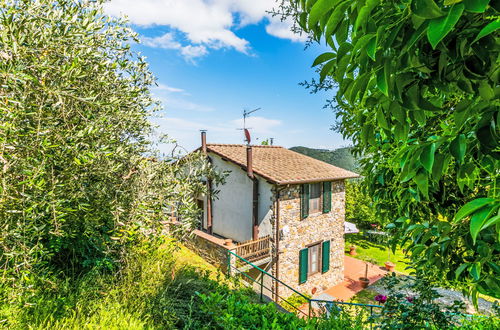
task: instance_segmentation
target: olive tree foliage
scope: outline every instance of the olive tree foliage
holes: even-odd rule
[[[148,119],[158,107],[149,90],[155,81],[144,59],[130,49],[130,43],[138,41],[136,34],[120,19],[110,18],[102,13],[102,1],[56,0],[0,0],[0,264],[3,280],[11,280],[17,286],[30,286],[37,273],[60,271],[73,274],[99,265],[111,269],[128,243],[139,235],[150,234],[162,228],[173,209],[192,225],[199,216],[193,198],[206,190],[199,177],[215,175],[201,154],[191,154],[180,163],[173,160],[160,161],[150,141],[152,127]]]
[[[500,204],[500,130],[500,75],[499,2],[487,0],[289,0],[281,2],[280,14],[294,19],[296,31],[307,33],[311,42],[324,43],[331,50],[318,56],[313,64],[319,72],[319,79],[309,84],[316,89],[332,90],[335,94],[332,101],[340,122],[338,127],[345,137],[352,140],[358,152],[366,156],[363,161],[363,173],[369,186],[370,193],[379,208],[384,209],[394,216],[389,226],[399,243],[410,243],[414,266],[428,275],[460,284],[476,297],[477,291],[500,297],[500,218],[499,214]]]
[[[376,208],[363,182],[359,179],[352,179],[345,182],[345,220],[356,224],[359,229],[373,229],[374,226],[384,227],[387,223],[386,219],[391,218],[386,215],[377,212]]]

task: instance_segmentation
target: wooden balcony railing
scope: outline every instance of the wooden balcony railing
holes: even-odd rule
[[[252,240],[240,243],[237,246],[235,253],[245,259],[251,262],[265,258],[270,256],[271,248],[271,241],[270,236],[266,236],[256,240]]]

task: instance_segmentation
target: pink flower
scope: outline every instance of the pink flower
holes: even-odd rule
[[[407,296],[409,297],[406,297],[406,299],[409,303],[413,303],[414,299],[415,298],[411,296]]]
[[[376,301],[383,304],[384,303],[387,301],[387,296],[380,294],[374,297],[375,302]]]

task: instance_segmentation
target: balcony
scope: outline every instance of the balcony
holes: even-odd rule
[[[271,254],[271,240],[270,236],[266,236],[255,240],[251,240],[237,244],[234,252],[239,256],[253,263],[258,262],[260,265],[264,259],[270,258]]]

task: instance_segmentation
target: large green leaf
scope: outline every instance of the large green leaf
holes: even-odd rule
[[[489,217],[494,209],[494,207],[490,204],[489,204],[485,207],[483,207],[474,212],[471,217],[470,224],[470,233],[473,240],[474,245],[475,244],[477,236],[483,227],[486,221]]]
[[[471,214],[477,210],[482,208],[496,201],[495,199],[491,198],[477,198],[467,203],[459,209],[455,216],[453,220],[453,222],[457,222],[461,220],[465,217]]]
[[[375,38],[371,38],[367,45],[366,50],[368,55],[371,59],[375,61],[375,57],[377,45],[377,37],[373,37]]]
[[[353,28],[353,32],[355,32],[361,27],[364,31],[364,28],[368,21],[369,16],[374,7],[378,4],[379,0],[367,0],[365,5],[360,9],[358,14]]]
[[[385,72],[383,67],[377,71],[376,78],[377,86],[387,97],[388,93],[388,83],[387,81]]]
[[[428,176],[426,172],[425,174],[425,171],[420,170],[414,178],[414,180],[416,183],[418,188],[422,193],[425,197],[428,197]]]
[[[336,60],[334,59],[332,59],[323,66],[320,72],[320,83],[324,81],[325,78],[329,75],[333,68],[336,64]]]
[[[487,6],[490,1],[491,0],[463,0],[463,2],[467,11],[478,13],[483,13],[486,9]]]
[[[463,271],[470,265],[469,263],[465,263],[461,265],[455,270],[455,279],[459,279],[458,278]]]
[[[481,267],[479,262],[475,262],[471,267],[469,270],[469,272],[472,276],[474,279],[474,280],[478,281],[480,278],[481,271]]]
[[[459,3],[452,6],[447,15],[442,17],[432,19],[429,24],[427,31],[427,36],[429,41],[434,49],[435,49],[437,45],[453,28],[460,18],[465,7],[463,4]]]
[[[422,18],[431,19],[443,16],[445,14],[437,5],[433,0],[415,0],[411,2],[411,9],[414,14]]]
[[[481,229],[482,230],[483,230],[493,225],[499,224],[500,222],[500,215],[496,215],[488,219],[483,225]]]
[[[366,46],[370,41],[371,40],[376,38],[376,35],[373,33],[369,33],[371,34],[367,34],[358,39],[357,40],[355,43],[351,53],[351,61],[360,49],[364,49]]]
[[[318,22],[321,18],[324,15],[338,3],[338,1],[336,0],[318,0],[312,7],[309,13],[308,21],[308,25],[310,29],[314,27]]]
[[[397,102],[394,101],[390,103],[389,111],[396,120],[401,124],[405,123],[406,121],[406,117],[405,112],[403,109]]]
[[[312,65],[312,67],[316,66],[331,59],[335,58],[336,54],[331,52],[325,52],[327,53],[320,54],[314,61]]]
[[[380,127],[385,129],[390,130],[390,128],[384,113],[381,107],[379,107],[376,114],[377,121]]]
[[[500,20],[495,20],[497,21],[494,21],[485,26],[478,34],[476,38],[475,38],[473,42],[475,42],[480,39],[490,34],[499,29],[500,29]]]
[[[328,39],[337,28],[339,24],[343,19],[345,15],[345,11],[347,7],[348,7],[350,3],[349,0],[347,0],[342,2],[335,8],[326,24],[325,37]]]
[[[461,134],[455,138],[450,144],[450,148],[449,148],[452,155],[457,159],[459,163],[463,163],[465,155],[466,149],[466,139],[464,134]]]
[[[436,147],[435,143],[428,144],[430,145],[425,146],[420,157],[420,161],[422,165],[428,172],[432,172],[432,170],[434,162],[434,155]]]

